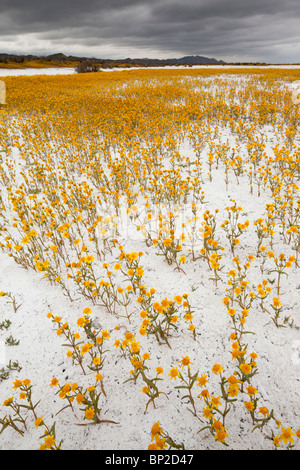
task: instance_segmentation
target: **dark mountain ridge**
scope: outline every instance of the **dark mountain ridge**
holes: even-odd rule
[[[0,53],[0,62],[4,63],[13,62],[21,64],[25,62],[32,61],[54,62],[59,65],[63,65],[71,62],[75,62],[77,63],[87,59],[93,60],[103,66],[127,65],[131,66],[135,65],[142,66],[152,66],[175,65],[219,64],[221,65],[226,63],[221,60],[217,60],[213,58],[209,58],[197,55],[195,56],[187,56],[180,58],[160,59],[140,58],[112,59],[90,58],[86,57],[68,56],[62,53],[59,53],[47,55],[34,55],[30,54],[24,55]]]

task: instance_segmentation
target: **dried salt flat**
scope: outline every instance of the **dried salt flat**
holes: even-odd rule
[[[20,76],[45,75],[62,75],[71,74],[75,73],[75,72],[74,68],[70,67],[61,68],[61,67],[54,68],[50,67],[52,68],[38,68],[16,69],[1,69],[0,67],[0,76],[4,77],[9,76]]]
[[[73,67],[51,67],[47,68],[38,68],[16,69],[0,69],[0,77],[11,76],[30,75],[63,75],[76,73]],[[284,64],[274,65],[228,65],[211,65],[194,65],[188,68],[197,69],[224,69],[255,68],[268,69],[272,68],[279,69],[300,69],[300,64],[296,64],[288,65]],[[143,67],[134,67],[122,68],[115,67],[111,68],[104,68],[99,70],[105,72],[118,71],[139,70]],[[149,67],[145,68],[146,70],[150,69],[151,70],[169,69],[173,70],[180,69],[188,69],[187,66],[167,66],[165,67]]]
[[[160,397],[157,408],[144,415],[145,401],[139,385],[122,384],[128,378],[131,365],[123,362],[118,355],[112,351],[108,354],[104,369],[107,398],[103,403],[103,411],[105,418],[117,421],[119,425],[88,426],[84,428],[74,425],[75,419],[69,409],[56,416],[62,405],[49,386],[50,377],[57,376],[66,382],[82,379],[76,368],[71,366],[60,339],[52,329],[51,321],[44,319],[49,310],[60,316],[71,324],[88,304],[82,299],[76,299],[71,305],[58,286],[52,286],[37,273],[25,270],[15,265],[12,259],[0,252],[0,290],[13,292],[21,306],[15,314],[2,298],[1,311],[1,321],[8,316],[12,319],[11,334],[20,341],[19,347],[2,349],[2,360],[5,365],[10,359],[19,361],[22,366],[22,377],[29,377],[34,385],[33,394],[36,401],[41,397],[40,412],[48,422],[57,421],[57,438],[64,437],[63,449],[103,449],[107,450],[146,449],[149,443],[149,434],[152,424],[159,420],[174,439],[184,442],[187,449],[220,449],[220,444],[204,434],[197,435],[196,431],[203,425],[188,411],[188,405],[175,390],[167,375],[172,365],[188,354],[200,372],[208,373],[210,364],[221,363],[229,371],[234,369],[230,356],[228,339],[231,323],[221,303],[225,288],[222,284],[214,291],[202,263],[189,263],[185,266],[186,276],[174,271],[159,257],[152,257],[150,251],[140,239],[124,239],[127,250],[143,251],[145,255],[145,284],[155,288],[161,298],[185,292],[189,293],[191,305],[196,307],[197,329],[199,335],[196,342],[191,341],[187,331],[182,328],[172,339],[172,350],[157,348],[156,340],[152,338],[147,339],[148,350],[152,351],[149,367],[162,366],[165,372],[162,388],[170,398]],[[283,423],[298,424],[300,419],[299,408],[299,331],[291,328],[277,329],[269,318],[260,311],[253,311],[249,317],[249,329],[257,334],[249,337],[249,347],[257,352],[259,373],[255,381],[265,404],[282,418]],[[232,174],[228,192],[225,187],[223,169],[214,170],[213,179],[205,178],[204,191],[208,202],[204,209],[220,209],[219,219],[223,221],[226,216],[225,208],[233,197],[243,208],[243,217],[250,219],[250,224],[264,213],[266,203],[272,202],[270,196],[264,192],[259,198],[256,192],[249,194],[247,176],[242,174],[238,185]],[[264,449],[269,445],[260,431],[253,431],[249,417],[239,402],[228,416],[228,427],[230,434],[230,449]],[[0,437],[0,448],[20,450],[37,448],[39,432],[33,426],[23,438],[12,430],[5,431]],[[287,312],[300,324],[300,296],[298,272],[292,269],[288,280],[284,280],[284,287]],[[241,239],[241,259],[252,250],[255,235],[252,227]],[[95,314],[104,329],[113,330],[117,320],[97,307]],[[265,133],[266,152],[272,156],[276,140],[273,129]],[[229,130],[219,129],[218,142],[228,142],[233,148],[237,143]],[[12,395],[11,380],[0,383],[0,402]],[[258,264],[253,263],[250,280],[255,285],[261,277]],[[187,141],[180,146],[180,154],[192,156],[192,149]],[[280,243],[275,250],[286,250],[286,246]],[[118,325],[128,327],[125,321],[119,320]],[[202,155],[206,161],[208,147]],[[227,264],[224,271],[233,267]],[[203,174],[209,169],[204,165]],[[0,339],[6,339],[3,332]]]

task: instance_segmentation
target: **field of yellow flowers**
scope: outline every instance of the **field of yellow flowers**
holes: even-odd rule
[[[5,77],[7,102],[0,110],[0,449],[200,450],[211,449],[299,449],[300,429],[300,190],[300,108],[296,98],[300,69],[235,69],[191,69],[135,70],[78,75]]]

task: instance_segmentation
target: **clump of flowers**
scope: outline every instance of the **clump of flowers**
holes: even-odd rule
[[[132,376],[124,382],[133,381],[135,385],[139,377],[141,377],[145,385],[143,386],[142,391],[149,399],[146,404],[145,413],[146,413],[150,403],[152,403],[155,409],[155,400],[162,394],[168,398],[166,394],[158,389],[157,382],[163,380],[161,377],[163,370],[160,366],[156,368],[156,375],[153,377],[149,376],[149,369],[145,362],[150,359],[150,353],[142,353],[140,344],[132,333],[128,331],[125,333],[125,337],[122,342],[116,339],[115,346],[121,350],[122,356],[129,358],[133,368],[130,372]]]
[[[61,448],[62,440],[57,442],[55,430],[55,422],[50,428],[45,422],[43,416],[38,416],[36,409],[40,401],[34,404],[32,398],[32,385],[29,379],[20,380],[16,379],[13,384],[14,391],[19,390],[19,398],[22,402],[18,402],[14,397],[7,398],[2,405],[6,408],[12,410],[13,414],[4,415],[6,416],[0,419],[0,423],[2,426],[0,434],[8,427],[10,427],[23,436],[25,431],[27,430],[26,421],[29,415],[22,413],[26,410],[31,412],[34,418],[34,421],[36,428],[42,428],[44,431],[40,439],[44,439],[40,446],[40,450],[60,450]]]
[[[237,202],[233,200],[233,205],[226,208],[228,217],[225,221],[221,226],[225,232],[230,245],[230,249],[234,257],[235,252],[235,248],[239,243],[239,238],[243,233],[249,226],[249,221],[247,220],[243,223],[239,222],[239,217],[243,207],[237,206]]]
[[[168,433],[161,427],[159,420],[152,425],[151,431],[151,442],[148,447],[148,450],[169,450],[173,449],[180,450],[186,450],[183,443],[179,444],[175,443]]]

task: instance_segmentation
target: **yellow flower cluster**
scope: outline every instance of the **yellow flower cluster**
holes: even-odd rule
[[[258,310],[266,314],[273,328],[294,326],[294,320],[285,314],[290,276],[298,275],[300,248],[300,201],[299,197],[300,153],[298,139],[299,109],[293,105],[290,94],[283,86],[283,81],[300,79],[300,70],[254,69],[137,70],[64,76],[4,78],[10,93],[5,112],[0,115],[0,249],[25,269],[32,269],[47,282],[60,288],[70,302],[79,297],[111,321],[122,322],[125,338],[115,338],[115,345],[122,358],[130,360],[132,382],[143,380],[142,391],[148,398],[145,412],[163,392],[158,388],[164,369],[160,366],[151,374],[150,357],[172,351],[174,333],[189,344],[201,346],[201,315],[206,308],[198,288],[207,282],[212,295],[222,295],[226,319],[230,326],[230,345],[228,353],[234,368],[232,374],[225,374],[223,364],[206,365],[213,378],[219,380],[217,393],[204,388],[209,382],[207,373],[192,372],[193,361],[188,350],[167,375],[176,389],[184,391],[193,415],[206,422],[206,427],[216,442],[227,445],[229,434],[226,417],[235,401],[242,401],[254,427],[264,430],[275,446],[284,445],[290,449],[299,432],[277,423],[276,412],[265,407],[253,378],[258,372],[257,355],[248,344],[248,322]],[[71,410],[78,403],[87,422],[100,423],[100,399],[104,394],[104,361],[113,331],[95,327],[91,309],[87,306],[72,327],[72,318],[64,322],[59,315],[49,314],[57,335],[67,347],[67,357],[87,376],[92,372],[93,384],[81,385],[75,379],[63,384],[55,376],[50,383]],[[150,449],[179,448],[157,421],[152,428]],[[22,413],[13,397],[3,402],[16,413],[20,422],[7,415],[1,422],[3,427],[11,426],[22,434]],[[236,194],[249,196],[261,213],[255,215],[237,201]],[[52,428],[46,428],[42,449],[59,448]],[[28,399],[32,385],[15,379],[14,390],[22,389],[20,399]],[[166,287],[160,281],[166,272],[175,277]],[[188,281],[190,292],[181,294],[181,280]],[[225,203],[216,196],[223,191],[231,199]],[[158,285],[148,278],[154,265]],[[36,427],[44,426],[43,417],[35,416]],[[197,385],[203,389],[196,399],[193,392]],[[267,430],[275,423],[279,431]],[[144,354],[142,340],[149,346]]]

